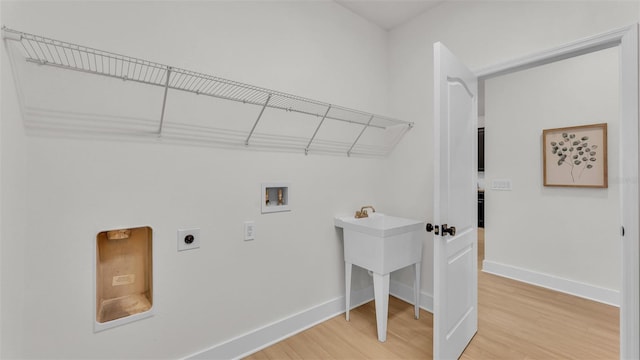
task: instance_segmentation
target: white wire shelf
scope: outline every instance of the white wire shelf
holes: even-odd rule
[[[164,88],[164,97],[157,132],[161,135],[165,126],[164,121],[166,101],[169,89],[259,106],[260,112],[251,129],[244,140],[244,145],[250,145],[257,125],[266,109],[275,109],[307,115],[320,119],[315,131],[304,145],[298,141],[298,145],[307,153],[315,144],[317,133],[326,120],[340,121],[363,127],[346,152],[350,157],[362,135],[368,128],[383,129],[393,126],[406,126],[405,132],[412,127],[413,123],[331,104],[303,97],[222,78],[206,74],[83,46],[2,27],[3,38],[20,43],[26,61],[49,66],[120,79]],[[400,139],[396,139],[392,146],[384,146],[382,152],[378,151],[375,155],[387,155]]]

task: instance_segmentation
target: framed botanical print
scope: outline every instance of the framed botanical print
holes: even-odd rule
[[[544,186],[608,188],[607,141],[607,123],[543,130],[543,168]]]

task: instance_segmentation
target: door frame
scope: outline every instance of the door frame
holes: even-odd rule
[[[639,86],[640,80],[639,76],[638,33],[638,23],[617,29],[517,59],[480,69],[474,72],[480,81],[609,48],[618,47],[620,56],[620,141],[619,147],[621,156],[619,180],[620,184],[622,227],[621,236],[623,244],[622,265],[622,282],[620,312],[620,359],[633,359],[640,358],[640,346],[637,341],[640,336],[640,233],[639,136]]]

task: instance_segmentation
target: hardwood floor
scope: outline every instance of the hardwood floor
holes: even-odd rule
[[[619,308],[488,274],[479,272],[479,321],[478,332],[460,358],[466,360],[489,359],[619,359]],[[383,343],[377,342],[374,302],[370,302],[351,311],[351,320],[346,322],[344,315],[340,315],[247,357],[252,360],[269,359],[432,359],[433,315],[421,309],[419,320],[413,320],[413,306],[390,296],[387,342]],[[484,257],[484,231],[479,231],[479,264]]]

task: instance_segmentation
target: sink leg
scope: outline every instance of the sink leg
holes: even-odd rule
[[[345,262],[345,284],[346,292],[345,290],[346,308],[346,320],[349,321],[350,319],[350,312],[351,284],[352,264],[347,262]]]
[[[419,307],[420,301],[421,271],[421,264],[419,263],[415,263],[414,266],[415,270],[414,289],[414,304],[415,320],[419,319]]]
[[[389,286],[389,274],[382,275],[375,273],[373,275],[374,284],[375,302],[378,339],[381,343],[386,341],[387,320],[388,316]]]

